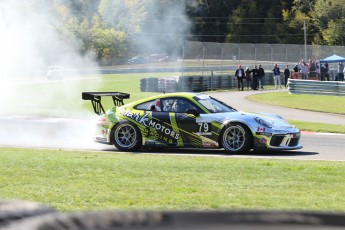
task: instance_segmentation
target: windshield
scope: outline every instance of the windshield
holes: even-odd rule
[[[198,101],[202,106],[206,108],[209,112],[214,113],[234,112],[238,111],[237,110],[216,99],[211,97],[207,95],[200,95],[193,98]]]

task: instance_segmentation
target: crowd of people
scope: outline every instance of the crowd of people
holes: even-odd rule
[[[307,64],[304,60],[301,60],[294,68],[294,78],[301,79],[308,79],[326,81],[330,81],[330,75],[328,62],[320,65],[318,61],[309,60]],[[334,79],[336,81],[344,81],[344,77],[345,71],[344,65],[342,62],[338,62],[337,65],[337,72]]]
[[[289,65],[285,65],[284,71],[282,72],[277,64],[275,64],[272,70],[275,88],[276,89],[282,89],[282,85],[281,74],[283,72],[284,80],[284,86],[286,89],[289,78],[302,79],[306,80],[309,79],[325,81],[329,81],[330,79],[328,62],[320,66],[318,61],[309,60],[307,63],[302,59],[299,63],[296,64],[292,70],[289,69]],[[256,90],[263,89],[264,84],[265,71],[261,65],[254,65],[252,69],[246,67],[244,71],[241,64],[239,64],[235,73],[235,77],[237,80],[238,91],[243,91],[244,88]],[[336,81],[344,81],[345,70],[343,62],[338,62],[338,70],[337,74],[335,78]]]
[[[244,82],[245,80],[247,89],[251,89],[250,88],[254,90],[263,89],[263,79],[265,76],[265,72],[261,65],[260,64],[258,65],[254,65],[253,69],[249,69],[247,66],[245,71],[240,64],[239,66],[238,64],[238,68],[235,73],[235,77],[237,78],[238,85],[238,89],[239,91],[243,91],[244,87]]]

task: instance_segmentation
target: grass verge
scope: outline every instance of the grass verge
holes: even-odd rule
[[[64,212],[120,209],[131,210],[135,209],[150,210],[212,210],[217,209],[298,210],[345,211],[345,198],[343,194],[345,187],[344,177],[345,173],[345,162],[248,159],[161,155],[151,155],[124,153],[72,151],[16,148],[2,148],[0,155],[0,165],[1,169],[0,180],[0,199],[14,199],[29,200],[48,205]]]
[[[251,100],[263,103],[282,106],[291,108],[308,110],[313,111],[331,113],[341,114],[345,114],[345,106],[340,106],[345,104],[345,97],[337,96],[312,95],[295,94],[291,94],[284,92],[277,92],[273,93],[265,93],[253,95],[246,97]]]

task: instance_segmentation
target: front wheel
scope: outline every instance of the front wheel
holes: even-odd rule
[[[142,140],[140,130],[135,125],[131,123],[126,121],[127,122],[122,122],[116,125],[112,133],[113,138],[113,142],[116,148],[121,151],[135,151],[142,147]]]
[[[249,129],[245,125],[238,123],[230,123],[229,125],[225,127],[221,137],[221,141],[222,145],[227,152],[232,153],[243,153],[249,151],[252,146],[252,134],[251,134]]]

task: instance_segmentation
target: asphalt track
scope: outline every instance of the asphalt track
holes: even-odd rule
[[[94,119],[85,120],[81,119],[48,118],[36,117],[14,116],[0,116],[0,146],[40,148],[67,149],[85,151],[110,151],[116,153],[116,148],[112,146],[95,143],[91,140],[93,132]],[[199,157],[225,157],[248,158],[298,159],[299,160],[320,160],[345,161],[345,135],[323,133],[303,132],[301,140],[304,147],[300,150],[276,152],[252,152],[242,155],[231,155],[225,154],[224,150],[211,150],[189,149],[185,150],[177,149],[173,150],[169,149],[151,149],[139,151],[135,154],[144,154],[187,155]],[[274,106],[250,101],[245,98],[254,93],[270,92],[268,91],[246,91],[232,92],[219,92],[211,93],[213,96],[220,99],[239,110],[243,111],[262,112],[269,112],[276,113],[283,116],[287,119],[310,121],[324,123],[345,125],[345,116],[326,113],[311,112],[302,110],[290,109],[279,106]],[[93,113],[90,117],[97,117]]]

